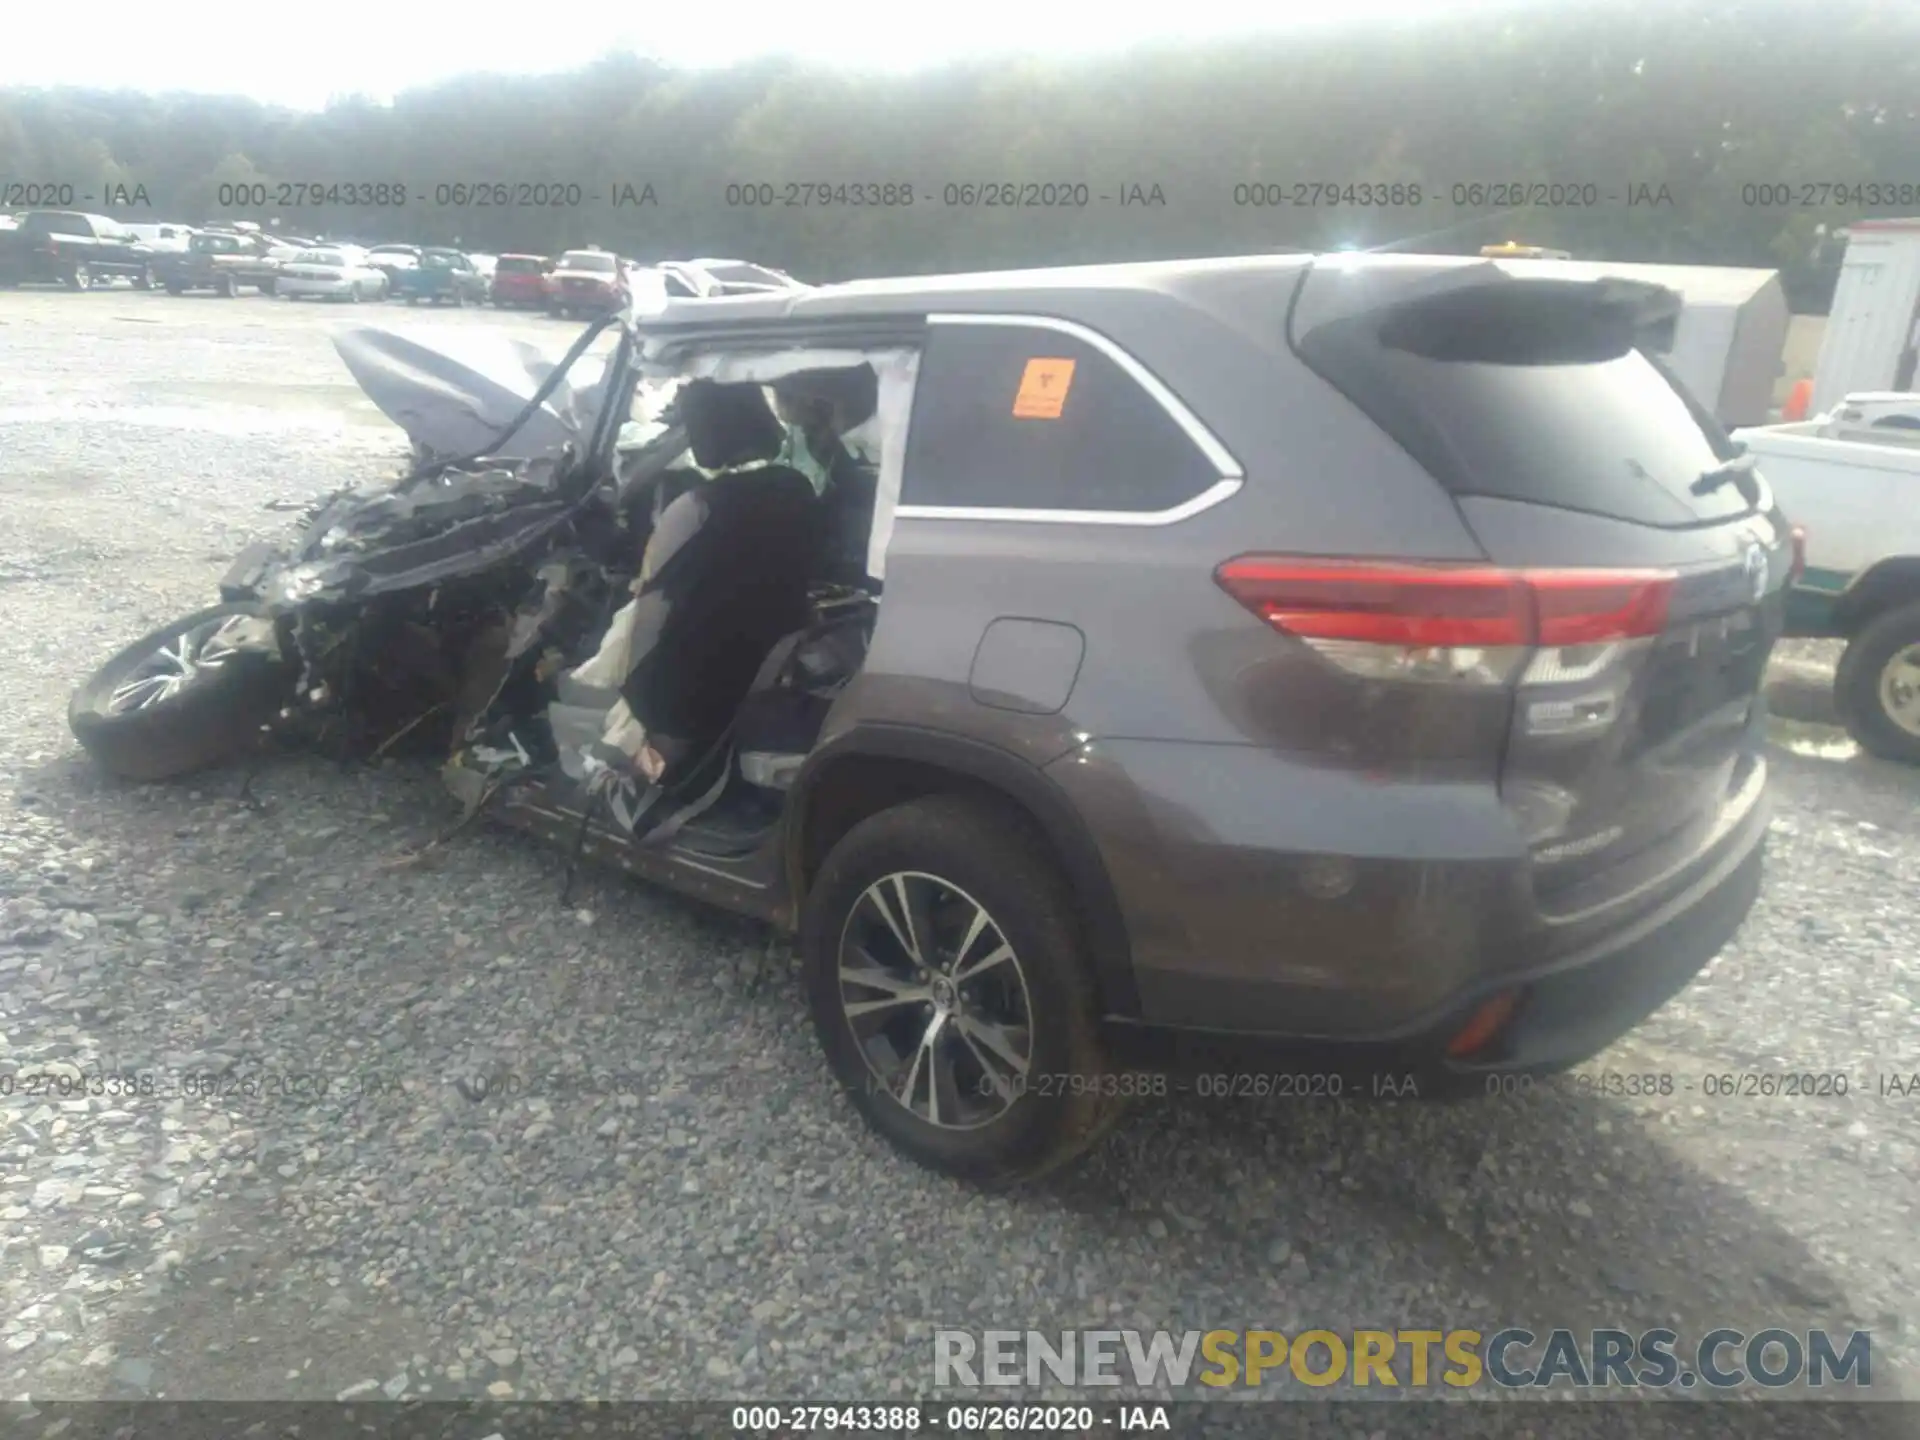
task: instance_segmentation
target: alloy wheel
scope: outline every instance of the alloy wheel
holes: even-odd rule
[[[1887,716],[1896,726],[1912,735],[1920,736],[1920,642],[1899,649],[1888,659],[1881,672],[1878,684],[1879,703]]]
[[[843,925],[836,963],[841,1012],[876,1084],[917,1118],[944,1129],[974,1129],[1000,1118],[1025,1091],[1033,1056],[1034,1026],[1027,978],[1002,929],[982,904],[950,882],[925,872],[905,871],[887,874],[864,890]]]
[[[146,709],[177,696],[196,681],[217,670],[240,651],[234,640],[248,618],[236,614],[214,619],[184,631],[147,658],[112,691],[105,708],[110,715]]]

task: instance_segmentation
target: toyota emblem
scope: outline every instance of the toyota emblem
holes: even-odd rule
[[[1769,566],[1765,551],[1757,544],[1749,547],[1745,555],[1744,566],[1752,602],[1759,603],[1764,597],[1768,588]]]

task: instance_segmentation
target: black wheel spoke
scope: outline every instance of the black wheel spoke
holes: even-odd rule
[[[901,871],[881,876],[861,892],[847,917],[839,944],[837,985],[842,1018],[881,1089],[916,1118],[942,1129],[972,1129],[999,1119],[1026,1094],[1034,1034],[1028,985],[1018,955],[987,908],[949,882],[927,872]]]

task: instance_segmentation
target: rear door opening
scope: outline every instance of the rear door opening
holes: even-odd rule
[[[1299,355],[1382,427],[1449,492],[1491,562],[1476,578],[1444,573],[1409,577],[1400,601],[1452,622],[1454,663],[1511,687],[1514,704],[1500,771],[1501,794],[1532,850],[1536,895],[1545,913],[1571,918],[1647,888],[1706,847],[1757,789],[1759,698],[1768,656],[1779,633],[1792,544],[1758,472],[1646,346],[1671,319],[1673,296],[1641,284],[1521,279],[1488,265],[1441,291],[1351,310],[1294,336]],[[1479,635],[1457,622],[1478,618]]]

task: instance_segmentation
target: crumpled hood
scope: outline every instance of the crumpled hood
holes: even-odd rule
[[[374,327],[357,327],[335,335],[334,346],[359,385],[378,408],[435,457],[461,456],[485,449],[527,404],[552,372],[560,358],[533,344],[491,331],[460,329],[424,336],[419,332],[403,334]],[[510,459],[532,459],[554,454],[567,444],[584,445],[599,407],[606,374],[603,358],[585,354],[532,418],[493,454]]]

